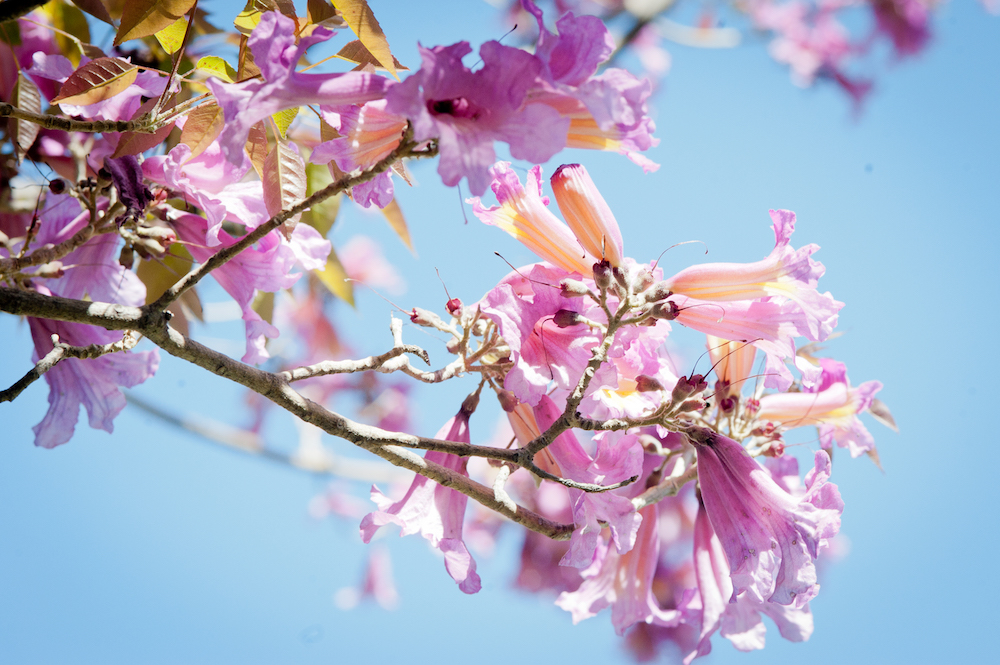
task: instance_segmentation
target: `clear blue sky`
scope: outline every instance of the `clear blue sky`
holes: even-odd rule
[[[1000,369],[993,343],[998,325],[1000,219],[1000,21],[966,0],[938,11],[935,40],[919,59],[897,64],[882,56],[877,90],[858,121],[842,94],[829,88],[797,90],[754,38],[732,52],[671,47],[674,68],[654,101],[660,146],[650,154],[663,168],[648,176],[619,156],[578,151],[561,154],[546,172],[563,162],[584,162],[621,223],[627,253],[646,261],[678,241],[697,239],[709,244],[709,261],[754,261],[771,251],[768,208],[790,208],[799,214],[795,245],[816,242],[828,271],[820,285],[846,304],[830,354],[846,362],[854,383],[877,378],[902,430],[897,435],[871,421],[885,472],[865,460],[837,459],[834,475],[846,502],[842,531],[851,541],[849,556],[826,571],[814,610],[817,630],[808,644],[786,644],[771,626],[767,650],[742,655],[719,639],[707,663],[979,663],[994,662],[1000,489],[993,463],[993,383]],[[493,557],[478,556],[484,591],[472,598],[459,592],[423,539],[387,537],[402,602],[394,613],[367,604],[347,613],[334,607],[333,593],[358,581],[365,553],[353,521],[312,521],[305,508],[325,482],[255,459],[245,458],[160,426],[145,414],[126,408],[112,437],[79,424],[74,440],[55,451],[33,449],[31,428],[45,413],[47,387],[39,382],[14,403],[0,405],[6,435],[0,448],[0,663],[279,663],[428,662],[457,658],[496,664],[522,658],[555,662],[628,662],[606,615],[572,627],[569,615],[542,598],[510,591],[520,534],[508,528]],[[494,250],[518,266],[533,258],[497,230],[463,220],[458,192],[438,186],[432,164],[414,166],[418,187],[399,192],[420,258],[411,257],[377,217],[346,209],[333,234],[335,244],[359,233],[377,236],[411,287],[395,301],[441,311],[445,300],[434,270],[438,267],[453,296],[472,302],[507,272]],[[378,0],[371,2],[400,61],[417,66],[416,44],[478,43],[504,33],[486,3],[438,2],[422,13]],[[156,378],[136,391],[148,401],[237,423],[247,422],[242,391],[168,358]],[[343,308],[339,324],[363,355],[387,349],[389,306],[362,292],[357,313]],[[418,431],[430,435],[454,412],[473,383],[418,393]],[[0,385],[8,386],[30,366],[28,328],[5,314],[0,320],[6,355],[0,366]],[[668,253],[665,266],[680,267],[707,258],[692,245]],[[439,364],[446,358],[443,346],[408,327],[408,341],[425,345]],[[297,436],[291,421],[279,421],[267,433],[276,441]],[[487,438],[493,419],[473,420],[473,436]],[[327,441],[338,452],[350,454],[345,443]],[[214,338],[233,327],[201,331]]]

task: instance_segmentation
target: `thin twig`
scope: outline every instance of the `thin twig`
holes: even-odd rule
[[[110,121],[112,120],[77,120],[60,116],[36,113],[19,108],[8,103],[0,103],[0,117],[12,117],[37,124],[44,128],[73,132],[98,133],[121,132],[154,133],[161,127],[157,124],[151,124],[145,119]]]

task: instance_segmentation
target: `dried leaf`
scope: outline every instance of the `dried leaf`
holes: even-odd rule
[[[191,158],[198,156],[212,143],[221,132],[224,125],[224,113],[220,106],[214,102],[210,102],[197,107],[188,116],[180,137],[180,142],[189,146],[191,150]]]
[[[178,19],[167,27],[155,33],[155,38],[166,52],[171,55],[177,52],[181,47],[187,30],[188,22],[184,17]]]
[[[86,43],[82,45],[84,55],[92,60],[99,58],[106,57],[106,55],[103,50],[98,47],[91,44],[86,44]]]
[[[886,404],[877,398],[873,398],[868,412],[879,422],[896,432],[900,431],[889,409]]]
[[[326,267],[322,270],[313,272],[319,280],[332,294],[348,303],[353,307],[355,305],[353,287],[353,282],[348,280],[348,276],[334,249],[332,247]]]
[[[382,211],[390,226],[397,234],[411,252],[416,255],[408,229],[406,221],[395,197]]]
[[[85,106],[107,99],[122,92],[135,81],[139,71],[137,66],[119,58],[98,58],[84,65],[73,72],[63,84],[58,94],[51,102]]]
[[[252,126],[249,133],[247,142],[245,145],[245,150],[255,170],[260,178],[263,179],[265,161],[268,151],[268,145],[265,124],[261,121]]]
[[[344,46],[335,56],[339,58],[355,64],[362,65],[370,64],[379,69],[386,70],[380,64],[373,54],[362,44],[360,40],[353,40]],[[396,70],[410,70],[401,64],[393,55],[392,60]]]
[[[244,10],[234,19],[234,27],[242,34],[249,36],[258,23],[263,14],[269,11],[278,11],[296,21],[296,15],[293,3],[289,0],[248,0]]]
[[[216,56],[207,56],[201,58],[196,65],[196,69],[203,71],[210,76],[219,78],[229,83],[234,83],[237,79],[237,71],[227,62],[223,58]]]
[[[298,114],[300,106],[295,108],[287,109],[276,113],[271,116],[282,138],[286,138],[286,134],[288,129]]]
[[[71,0],[78,8],[101,21],[113,26],[113,21],[107,9],[100,0]]]
[[[19,165],[34,142],[40,129],[40,125],[11,117],[11,140],[14,146],[17,161]],[[17,80],[12,93],[12,99],[14,104],[24,110],[35,113],[41,113],[41,96],[35,84],[21,72],[18,72]]]
[[[264,173],[262,178],[264,203],[269,215],[273,216],[291,207],[305,198],[306,190],[305,165],[294,144],[278,138],[275,148],[268,154],[264,164]],[[286,235],[290,235],[301,215],[296,215],[285,222],[283,229]]]
[[[337,11],[328,0],[307,0],[307,18],[309,23],[318,25],[330,20],[334,20],[339,24],[343,25],[343,19],[338,15]]]
[[[394,60],[383,32],[372,11],[365,0],[336,0],[335,6],[343,15],[345,21],[358,37],[360,41],[382,66],[387,70],[398,80]]]
[[[196,0],[129,0],[123,7],[120,29],[113,44],[117,46],[126,41],[152,35],[166,28],[187,14],[195,4]]]
[[[127,132],[122,134],[112,158],[117,158],[128,155],[135,155],[155,147],[165,141],[176,122],[171,122],[153,133]],[[133,115],[132,120],[141,118],[152,110],[158,100],[157,98],[150,98]],[[173,100],[164,107],[168,110],[176,104]]]

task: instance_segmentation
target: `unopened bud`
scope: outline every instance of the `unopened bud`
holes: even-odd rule
[[[138,238],[132,243],[135,250],[143,259],[148,260],[152,258],[161,258],[166,252],[166,248],[157,240],[150,238]]]
[[[690,378],[682,376],[678,380],[672,392],[671,400],[675,403],[680,402],[697,393],[704,391],[707,387],[707,383],[701,375],[697,374],[693,374]]]
[[[785,444],[779,439],[772,441],[761,451],[764,456],[775,458],[780,457],[785,453]]]
[[[514,411],[519,402],[516,396],[510,391],[502,389],[497,392],[498,401],[500,402],[501,407],[505,412],[510,413]]]
[[[463,305],[460,299],[456,298],[452,298],[447,301],[446,306],[447,311],[453,316],[457,317],[460,315]]]
[[[585,296],[590,292],[586,284],[582,281],[566,278],[559,283],[562,297],[567,298],[573,298]]]
[[[612,279],[612,268],[610,263],[606,259],[593,264],[593,269],[594,279],[597,286],[601,291],[604,291],[610,287]]]
[[[34,276],[42,278],[58,278],[64,275],[63,265],[61,261],[53,261],[40,266],[34,274]]]
[[[745,411],[749,414],[754,414],[759,411],[760,405],[759,400],[755,399],[750,399],[746,401],[744,407]]]
[[[556,326],[560,328],[568,328],[580,322],[580,315],[576,312],[565,309],[560,309],[554,315],[553,320]]]
[[[678,408],[679,413],[680,412],[702,411],[707,405],[703,400],[697,399],[693,399],[683,402]]]
[[[475,411],[479,402],[479,392],[477,391],[468,395],[463,402],[460,413],[465,414],[467,417]]]
[[[452,337],[446,342],[446,349],[449,353],[453,354],[457,354],[459,351],[461,343],[460,339]]]
[[[676,319],[680,311],[677,305],[672,301],[665,301],[663,302],[657,302],[651,310],[652,316],[658,319],[668,320],[668,321]]]
[[[624,290],[627,291],[629,286],[628,281],[628,275],[627,268],[623,266],[615,266],[612,270],[612,274],[616,283]]]
[[[639,270],[633,278],[633,293],[640,293],[646,290],[653,284],[654,279],[652,272],[647,267]]]
[[[661,281],[644,290],[643,296],[646,302],[656,302],[664,300],[672,294],[668,284],[666,281]]]
[[[411,322],[417,325],[428,327],[435,327],[440,324],[443,324],[439,316],[432,312],[424,309],[415,307],[412,310],[410,317]]]
[[[131,245],[125,245],[122,249],[119,258],[119,264],[126,269],[131,269],[134,263],[134,251]]]
[[[727,414],[733,411],[735,407],[737,402],[733,397],[725,397],[719,401],[719,405],[722,412]]]
[[[653,377],[639,374],[635,380],[637,385],[636,390],[639,392],[645,392],[662,391],[664,388],[660,381]]]
[[[720,379],[716,383],[714,388],[714,392],[717,398],[721,400],[729,396],[730,392],[730,384],[728,381]]]
[[[136,229],[136,234],[141,237],[152,239],[167,247],[176,241],[176,234],[174,230],[170,228],[162,226],[141,226]]]
[[[48,184],[48,188],[51,193],[56,194],[61,194],[65,191],[67,187],[66,183],[63,179],[57,178],[58,179],[51,180]]]

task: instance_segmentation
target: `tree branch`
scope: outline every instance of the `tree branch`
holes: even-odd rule
[[[154,133],[159,129],[159,125],[149,123],[147,119],[110,121],[106,120],[77,120],[55,115],[30,112],[7,103],[0,103],[0,117],[12,117],[39,125],[44,128],[72,132],[99,133],[121,132]]]

